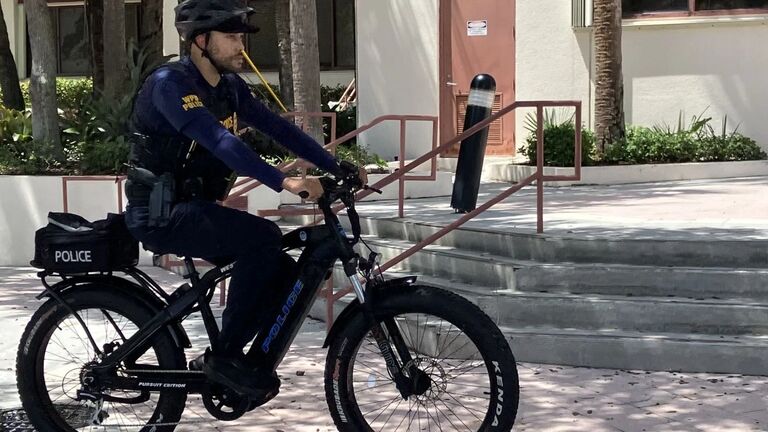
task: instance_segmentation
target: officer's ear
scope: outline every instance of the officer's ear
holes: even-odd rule
[[[204,50],[208,48],[206,45],[206,40],[207,38],[205,33],[197,35],[194,39],[194,43],[199,49]]]

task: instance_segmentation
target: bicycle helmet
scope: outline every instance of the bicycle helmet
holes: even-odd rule
[[[182,0],[175,8],[175,26],[182,40],[191,41],[198,35],[214,31],[229,33],[253,33],[258,32],[259,28],[248,23],[248,17],[254,13],[253,9],[244,5],[242,0]]]

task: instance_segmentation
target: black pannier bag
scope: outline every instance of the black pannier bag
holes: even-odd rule
[[[138,242],[132,237],[125,224],[124,215],[109,213],[107,219],[91,222],[75,214],[50,212],[48,216],[48,225],[36,231],[35,238],[35,255],[31,265],[54,273],[76,273],[109,271],[123,269],[137,265],[139,256]]]

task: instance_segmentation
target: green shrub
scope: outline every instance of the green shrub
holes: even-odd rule
[[[93,84],[91,78],[70,79],[72,78],[57,78],[57,99],[59,109],[65,110],[69,109],[76,110],[80,109],[91,99],[93,91]]]
[[[54,149],[51,144],[32,140],[32,128],[31,113],[28,109],[23,112],[8,109],[0,105],[0,174],[12,174],[31,175],[60,170],[60,166],[54,156]]]
[[[20,112],[0,105],[0,145],[10,145],[16,143],[23,143],[32,140],[32,128],[31,111],[27,110]]]
[[[381,168],[385,168],[388,166],[387,162],[378,155],[374,153],[370,153],[367,148],[363,147],[356,143],[346,143],[337,147],[336,154],[337,159],[351,162],[358,166],[375,165]]]
[[[65,167],[62,163],[56,160],[54,146],[50,143],[34,140],[32,134],[32,117],[29,109],[22,112],[8,109],[0,105],[0,174],[33,175],[53,173],[65,173]]]
[[[66,110],[78,109],[92,96],[93,88],[92,80],[89,78],[78,78],[56,77],[56,84],[57,100],[59,109]],[[23,97],[27,107],[31,107],[31,102],[29,94],[29,81],[25,80],[20,83]],[[3,96],[0,91],[0,98]]]
[[[576,134],[573,115],[563,117],[556,110],[545,111],[543,136],[544,142],[544,164],[548,166],[574,166],[575,146],[574,138]],[[522,154],[527,157],[529,165],[537,165],[537,138],[536,133],[537,127],[535,117],[529,114],[526,118],[526,128],[529,134],[526,140],[526,144],[521,150]],[[593,133],[583,128],[581,132],[582,156],[582,165],[590,165],[594,164],[595,140]]]
[[[632,127],[628,129],[625,140],[608,147],[602,159],[603,164],[636,164],[721,161],[740,161],[766,159],[768,155],[750,138],[742,135],[736,131],[727,132],[727,116],[723,121],[723,130],[717,134],[711,126],[711,118],[695,117],[690,127],[679,126],[676,130],[666,127]]]
[[[128,161],[129,153],[129,145],[124,136],[118,136],[109,140],[85,142],[80,149],[82,155],[80,159],[80,170],[82,174],[124,173],[126,168],[124,164]]]
[[[639,164],[652,163],[678,163],[696,160],[700,141],[694,134],[685,131],[681,132],[669,133],[645,127],[629,127],[625,140],[608,147],[602,159],[604,163],[614,164],[619,163]]]

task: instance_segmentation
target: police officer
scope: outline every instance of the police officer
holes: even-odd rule
[[[217,348],[202,359],[202,369],[211,380],[225,385],[254,399],[277,391],[279,381],[275,374],[251,369],[244,360],[243,348],[254,337],[271,293],[279,283],[282,255],[280,229],[272,222],[248,213],[220,206],[216,202],[225,198],[237,174],[255,178],[277,192],[285,189],[295,194],[306,191],[312,200],[322,195],[322,188],[317,178],[289,178],[265,162],[237,136],[238,124],[242,122],[268,135],[299,156],[334,175],[342,175],[336,160],[311,138],[288,121],[273,113],[254,98],[246,84],[235,72],[242,70],[244,59],[241,54],[244,34],[259,31],[246,20],[253,11],[236,0],[183,0],[176,8],[176,27],[183,41],[190,44],[190,55],[160,67],[147,78],[136,96],[131,119],[132,130],[131,169],[126,187],[129,202],[126,213],[126,222],[132,234],[153,252],[198,257],[220,264],[234,261],[227,305],[223,315],[222,330]]]

